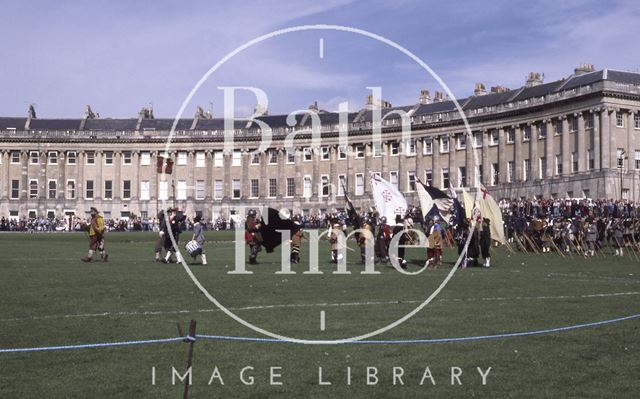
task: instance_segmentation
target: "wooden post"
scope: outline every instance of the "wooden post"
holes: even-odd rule
[[[533,240],[524,232],[523,233],[523,237],[525,241],[525,243],[528,243],[531,247],[535,254],[540,254],[540,253],[537,246]]]
[[[185,336],[184,342],[188,342],[189,346],[187,362],[187,370],[191,369],[192,365],[194,344],[196,340],[196,323],[195,319],[190,321],[189,332],[186,338]],[[188,399],[189,383],[188,379],[185,383],[184,393],[183,398]]]
[[[560,250],[557,246],[557,245],[554,240],[554,237],[550,237],[550,242],[555,250],[559,254],[564,258],[567,257]]]
[[[518,247],[520,247],[523,252],[528,255],[529,253],[529,251],[527,251],[526,247],[522,241],[520,239],[517,233],[514,230],[513,236]]]

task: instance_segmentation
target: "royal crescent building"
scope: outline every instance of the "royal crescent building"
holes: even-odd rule
[[[264,115],[257,118],[271,127],[271,142],[265,151],[257,152],[265,132],[256,121],[233,121],[233,146],[225,147],[225,121],[199,109],[193,118],[177,120],[167,152],[167,142],[175,120],[154,118],[152,109],[143,109],[137,118],[117,119],[98,117],[88,108],[83,119],[41,119],[31,106],[26,117],[0,117],[0,216],[16,218],[84,215],[92,205],[111,218],[154,217],[163,206],[174,205],[192,215],[197,213],[208,219],[233,214],[243,206],[262,205],[287,208],[296,213],[330,212],[345,205],[342,197],[345,189],[356,206],[366,210],[372,205],[369,172],[378,173],[397,186],[411,204],[418,204],[415,186],[417,178],[438,188],[474,187],[480,182],[496,199],[528,197],[640,199],[640,73],[608,69],[598,70],[585,63],[564,79],[545,83],[540,73],[530,73],[521,88],[509,89],[498,86],[486,90],[482,84],[476,84],[474,95],[454,101],[437,91],[432,98],[427,90],[422,90],[416,104],[398,107],[370,98],[362,110],[341,115],[311,107],[309,112],[292,115]],[[172,175],[157,174],[157,158],[163,155],[173,160]],[[312,147],[312,121],[320,119],[320,146]],[[375,114],[383,116],[376,131]],[[286,137],[292,138],[292,147],[285,146]],[[341,138],[341,131],[347,135],[347,145]]]

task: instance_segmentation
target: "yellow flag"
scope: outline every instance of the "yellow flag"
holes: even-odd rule
[[[501,211],[498,205],[491,195],[488,192],[484,186],[481,186],[477,194],[477,198],[479,205],[481,216],[490,220],[490,228],[492,239],[506,245],[506,239],[504,233],[504,225]]]
[[[463,187],[462,189],[463,199],[463,203],[465,211],[465,215],[467,219],[471,219],[472,217],[472,213],[474,205],[474,202],[470,194]]]

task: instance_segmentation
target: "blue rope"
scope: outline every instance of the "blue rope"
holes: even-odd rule
[[[66,350],[92,348],[109,347],[114,347],[136,345],[163,343],[181,341],[185,339],[184,337],[178,337],[174,338],[157,339],[145,340],[140,340],[119,342],[72,345],[43,347],[21,348],[16,348],[0,349],[0,353],[36,352],[40,351]]]
[[[538,335],[600,326],[640,318],[640,313],[634,315],[608,320],[555,328],[529,331],[523,332],[507,333],[491,335],[475,336],[451,338],[424,339],[394,340],[368,340],[345,342],[341,344],[413,344],[440,343],[497,339],[524,336]],[[230,336],[222,336],[198,335],[198,338],[218,340],[271,343],[296,343],[291,341],[269,338],[236,337]]]
[[[488,335],[451,338],[419,339],[379,340],[369,340],[346,342],[341,344],[415,344],[438,343],[487,340],[537,335],[567,331],[601,326],[640,318],[640,313],[628,316],[607,320],[562,327],[521,332],[507,333]],[[126,341],[120,342],[43,347],[21,348],[8,348],[4,349],[0,348],[0,353],[11,353],[65,350],[110,347],[114,347],[149,344],[165,343],[183,341],[193,341],[197,338],[213,340],[267,343],[294,343],[296,342],[272,338],[241,337],[235,336],[201,335],[197,333],[196,337],[180,337],[160,339]]]

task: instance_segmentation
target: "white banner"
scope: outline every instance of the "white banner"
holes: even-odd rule
[[[389,225],[395,225],[396,215],[400,215],[403,219],[407,211],[407,203],[405,198],[396,187],[376,174],[370,173],[370,178],[374,202],[381,217],[385,216]]]

